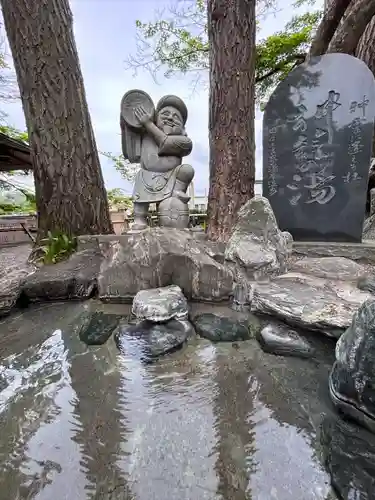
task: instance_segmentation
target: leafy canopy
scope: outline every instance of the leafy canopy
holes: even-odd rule
[[[178,74],[195,73],[198,81],[208,68],[208,55],[209,51],[207,35],[206,0],[186,0],[171,8],[165,18],[159,13],[161,20],[154,22],[148,22],[136,21],[138,36],[137,53],[128,59],[128,67],[133,69],[144,68],[151,72],[155,78],[160,69],[166,78]],[[277,83],[286,76],[293,67],[304,60],[315,30],[319,23],[323,14],[321,10],[313,9],[316,0],[295,0],[292,8],[296,11],[302,7],[310,7],[311,11],[295,14],[282,30],[268,37],[257,42],[256,53],[256,68],[257,96],[258,100],[264,99]],[[269,15],[278,11],[278,5],[276,0],[258,0],[257,7],[257,24],[259,28]]]
[[[121,209],[131,209],[132,207],[132,201],[131,197],[127,196],[122,189],[118,188],[113,188],[115,189],[108,190],[107,193],[108,200],[111,210],[112,208]]]

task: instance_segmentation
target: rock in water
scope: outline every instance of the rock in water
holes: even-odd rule
[[[257,338],[263,350],[264,351],[272,354],[284,356],[291,356],[303,358],[311,358],[314,354],[314,350],[307,340],[303,338],[294,330],[283,324],[269,324],[261,330]]]
[[[375,300],[368,300],[362,305],[354,316],[351,325],[336,343],[336,360],[330,375],[330,391],[334,404],[344,413],[375,433]]]
[[[220,316],[210,313],[204,313],[196,316],[193,321],[194,326],[197,334],[214,342],[232,342],[242,340],[248,340],[254,337],[260,326],[260,325],[256,317],[251,317],[247,320],[238,320],[230,317]]]
[[[273,279],[270,283],[255,283],[251,304],[251,311],[258,314],[274,316],[289,324],[309,330],[318,331],[335,338],[339,338],[352,321],[353,314],[364,301],[371,298],[370,294],[358,290],[355,283],[330,280],[300,273],[288,273]]]
[[[276,219],[269,202],[265,197],[254,197],[245,204],[240,210],[238,214],[238,219],[233,232],[228,242],[225,254],[226,260],[238,264],[246,270],[247,278],[256,279],[265,275],[272,276],[286,272],[288,259],[291,254],[291,244],[292,238],[289,233],[285,233],[279,230]]]
[[[165,322],[173,318],[181,320],[186,320],[188,317],[188,304],[186,299],[182,292],[180,287],[172,285],[166,287],[139,291],[133,300],[132,313],[140,320],[147,320],[153,322]]]
[[[331,476],[331,481],[332,485],[339,494],[341,499],[346,500],[373,500],[375,489],[375,437],[364,429],[336,417],[328,416],[323,419],[320,430],[320,444],[322,452],[322,457]]]
[[[143,321],[135,325],[120,325],[114,335],[115,342],[118,348],[122,353],[130,356],[137,357],[144,362],[149,363],[155,360],[161,356],[174,351],[179,348],[187,341],[190,336],[194,335],[194,329],[188,321],[181,321],[173,319],[165,323],[155,323],[147,321]]]
[[[79,338],[88,345],[102,345],[107,341],[117,327],[119,323],[124,317],[124,316],[113,314],[108,314],[100,311],[90,312],[85,313],[82,319],[82,324],[79,331]]]

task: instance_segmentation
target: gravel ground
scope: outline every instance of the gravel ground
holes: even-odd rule
[[[19,244],[21,245],[0,248],[0,275],[3,275],[16,268],[23,267],[28,258],[31,251],[31,245],[27,244]]]

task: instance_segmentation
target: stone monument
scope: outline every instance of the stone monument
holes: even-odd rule
[[[189,155],[192,150],[192,141],[187,135],[185,129],[188,113],[186,105],[179,97],[172,95],[167,95],[160,99],[155,109],[152,99],[149,95],[140,90],[131,90],[124,95],[121,102],[121,109],[120,122],[122,137],[122,149],[124,157],[132,163],[140,163],[140,169],[136,177],[133,193],[134,213],[134,222],[133,229],[140,230],[147,228],[147,216],[150,203],[156,203],[158,208],[159,224],[166,227],[187,228],[189,221],[189,214],[187,189],[194,176],[194,169],[189,164],[182,164],[182,158]]]
[[[277,87],[266,106],[263,121],[263,194],[269,199],[281,230],[289,231],[295,240],[306,241],[360,242],[365,213],[369,166],[371,158],[375,111],[375,80],[367,66],[357,58],[344,54],[335,53],[314,58],[293,70]]]

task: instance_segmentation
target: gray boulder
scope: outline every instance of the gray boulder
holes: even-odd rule
[[[8,314],[15,305],[21,293],[26,279],[29,274],[33,272],[34,268],[26,263],[25,263],[17,268],[8,269],[4,272],[0,274],[0,316]]]
[[[74,253],[68,260],[51,265],[45,265],[32,274],[27,277],[23,286],[23,292],[31,302],[76,299],[86,299],[92,296],[97,288],[97,280],[99,273],[102,256],[98,245],[91,245],[91,248],[85,248]]]
[[[124,315],[110,314],[100,311],[92,311],[85,311],[80,319],[79,338],[88,345],[102,345],[108,340],[121,321],[124,321]]]
[[[323,419],[319,431],[320,445],[321,455],[325,465],[331,476],[331,484],[339,494],[339,498],[343,500],[373,500],[375,489],[375,436],[364,429],[340,418],[329,415]]]
[[[321,332],[331,337],[339,338],[343,332],[351,323],[353,315],[361,304],[372,296],[358,289],[355,282],[330,280],[300,273],[288,273],[277,277],[268,283],[256,283],[253,288],[253,293],[251,303],[251,312],[274,316],[293,326]]]
[[[155,323],[147,321],[143,321],[134,325],[120,325],[114,334],[114,339],[117,346],[121,353],[130,357],[137,358],[146,363],[151,363],[161,356],[181,348],[188,339],[195,334],[193,327],[188,321],[180,321],[173,319],[165,323]]]
[[[149,228],[139,233],[129,234],[110,239],[99,239],[104,258],[99,279],[99,295],[102,300],[108,302],[130,302],[140,290],[164,287],[171,285],[178,285],[189,300],[200,300],[213,302],[227,300],[231,296],[233,285],[233,273],[226,267],[213,258],[212,245],[206,245],[204,240],[196,239],[190,231],[167,228]]]
[[[248,340],[255,337],[256,333],[260,328],[260,323],[254,316],[250,316],[246,319],[238,319],[221,315],[217,315],[212,313],[203,313],[196,316],[193,320],[193,324],[198,335],[214,342],[232,342],[242,340]]]
[[[182,292],[180,287],[173,285],[165,287],[147,290],[143,290],[137,293],[133,301],[132,312],[139,320],[146,320],[154,322],[165,322],[171,319],[186,320],[188,317],[188,304],[186,299]]]
[[[245,204],[240,210],[238,214],[238,219],[233,232],[228,242],[225,253],[225,259],[230,262],[235,263],[245,270],[247,278],[252,279],[256,279],[266,276],[274,276],[286,272],[288,260],[291,254],[292,238],[290,234],[279,230],[276,219],[269,202],[265,197],[254,197]]]
[[[344,413],[375,433],[375,300],[371,299],[365,302],[354,315],[351,325],[341,337],[336,345],[336,360],[331,372],[329,385],[331,397],[336,406]]]
[[[257,337],[257,339],[262,348],[262,350],[268,353],[284,356],[290,356],[304,358],[311,358],[314,354],[314,350],[310,343],[294,330],[283,324],[270,323],[262,329]]]

